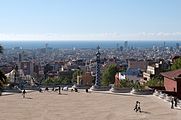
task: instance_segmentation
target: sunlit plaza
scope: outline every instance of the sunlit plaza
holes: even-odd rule
[[[0,97],[0,104],[1,110],[0,119],[3,120],[72,120],[130,120],[180,120],[181,116],[181,112],[178,108],[172,109],[170,107],[170,103],[163,100],[155,96],[151,95],[146,95],[142,96],[127,94],[109,94],[101,92],[96,92],[86,93],[85,91],[81,91],[77,93],[75,92],[70,92],[64,91],[60,93],[51,91],[39,93],[41,92],[28,92],[25,98],[22,97],[22,94],[16,94],[4,95]],[[135,101],[140,101],[141,108],[142,112],[136,112],[133,110],[135,106]]]

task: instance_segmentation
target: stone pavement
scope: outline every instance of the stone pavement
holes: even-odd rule
[[[58,92],[42,92],[44,93],[35,92],[27,93],[25,100],[22,98],[22,94],[16,94],[12,95],[0,96],[0,107],[1,109],[0,120],[69,120],[73,119],[74,120],[181,120],[181,110],[177,109],[170,109],[170,106],[168,102],[164,102],[156,97],[151,95],[145,96],[125,95],[113,94],[104,94],[92,92],[93,93],[86,93],[82,91],[78,93],[73,92],[69,92],[63,91],[62,95],[58,95]],[[136,113],[133,109],[137,100],[141,102],[141,108],[143,112],[141,113]]]

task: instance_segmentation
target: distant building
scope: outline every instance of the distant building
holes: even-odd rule
[[[179,49],[180,47],[179,43],[176,43],[176,49]]]
[[[124,72],[120,72],[115,75],[115,80],[114,85],[115,87],[119,87],[120,85],[121,80],[123,80],[127,79],[127,80],[135,82],[140,81],[140,80],[142,76],[141,77],[141,73],[140,69],[130,68],[128,69]]]
[[[169,69],[170,65],[170,63],[163,60],[159,60],[161,61],[155,62],[153,63],[148,65],[147,68],[148,69],[144,72],[143,73],[143,78],[145,82],[150,80],[151,79],[153,78],[151,77],[158,76],[161,74],[159,73],[165,70]]]
[[[143,72],[143,78],[145,81],[149,81],[153,76],[158,75],[160,74],[160,70],[161,66],[160,68],[161,65],[159,63],[155,63],[151,65],[146,66],[148,67],[147,68],[146,72]]]
[[[124,49],[127,49],[128,47],[128,41],[125,41],[124,44]]]
[[[32,62],[30,61],[24,61],[20,62],[20,69],[22,69],[25,75],[32,75],[33,74],[34,66]]]
[[[146,71],[148,63],[148,61],[140,60],[128,60],[128,68],[132,68],[130,69],[134,68],[132,69],[138,69],[138,68],[142,71]]]

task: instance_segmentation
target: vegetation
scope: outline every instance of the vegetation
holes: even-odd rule
[[[131,88],[133,86],[133,82],[128,80],[129,79],[124,79],[126,80],[121,80],[120,83],[120,87],[123,88]]]
[[[117,71],[117,68],[115,64],[112,64],[108,66],[104,71],[102,75],[102,82],[101,80],[102,85],[108,86],[109,84],[113,84],[115,80],[115,76]]]
[[[42,82],[42,84],[47,85],[56,85],[65,84],[63,85],[67,84],[71,84],[72,83],[71,80],[66,77],[61,77],[63,78],[48,78]]]
[[[72,76],[72,80],[74,80],[71,82],[76,83],[77,81],[77,77],[78,75],[82,75],[83,73],[83,71],[79,69],[75,71],[74,72]]]
[[[7,78],[4,73],[0,70],[0,93],[3,87],[7,82]],[[0,53],[3,53],[3,48],[0,44]]]
[[[4,73],[0,70],[0,91],[7,82],[7,78]]]
[[[163,80],[163,78],[159,76],[156,76],[154,77],[147,82],[146,85],[150,87],[154,87],[157,86],[155,87],[159,86],[163,86],[164,85]]]
[[[137,90],[143,90],[145,87],[145,85],[141,85],[138,81],[134,83],[133,84],[133,88]]]
[[[178,58],[175,62],[173,65],[172,63],[171,70],[176,70],[181,68],[181,58]]]
[[[53,68],[50,64],[46,64],[45,68],[44,66],[44,72],[45,78],[46,80],[48,76],[48,72],[52,70]]]

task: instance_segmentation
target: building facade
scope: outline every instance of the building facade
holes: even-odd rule
[[[164,78],[164,86],[166,91],[171,92],[175,92],[178,98],[181,98],[181,69],[176,70],[162,73],[161,74]]]

